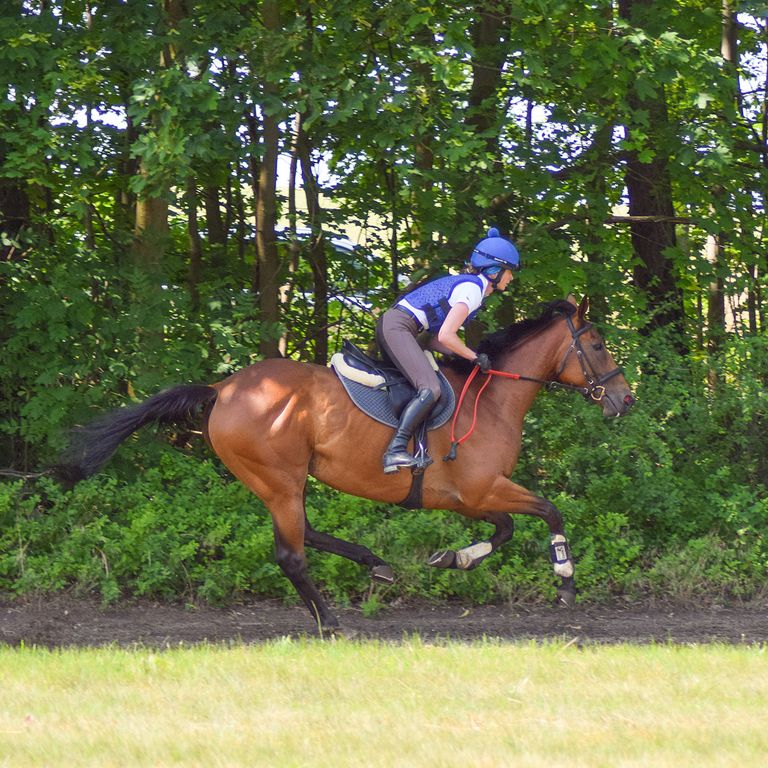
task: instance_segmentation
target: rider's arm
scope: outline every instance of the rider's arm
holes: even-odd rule
[[[443,344],[438,341],[437,335],[430,334],[429,339],[426,346],[431,351],[446,355],[447,354],[453,354],[451,350]]]
[[[452,307],[440,329],[437,336],[437,342],[451,352],[463,358],[473,361],[476,357],[476,353],[464,344],[462,340],[458,337],[457,332],[466,320],[469,314],[469,306],[460,301]]]

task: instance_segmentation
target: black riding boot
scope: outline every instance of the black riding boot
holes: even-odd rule
[[[430,389],[424,388],[408,403],[402,412],[395,434],[383,456],[383,464],[384,472],[388,474],[398,471],[400,467],[410,467],[416,465],[416,459],[408,451],[408,444],[418,426],[422,423],[434,406],[435,398]]]

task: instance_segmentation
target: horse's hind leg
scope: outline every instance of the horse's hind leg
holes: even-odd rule
[[[305,545],[309,546],[320,551],[331,553],[348,559],[359,564],[367,566],[372,580],[386,584],[392,584],[394,580],[394,574],[391,567],[383,560],[374,554],[364,546],[352,543],[328,534],[316,531],[305,516]]]
[[[339,628],[339,620],[329,608],[317,588],[309,577],[304,547],[305,527],[305,516],[302,498],[288,498],[278,502],[270,500],[267,505],[273,520],[276,562],[290,581],[316,621],[321,631],[325,629],[334,630]]]
[[[481,518],[495,526],[495,532],[488,541],[475,542],[469,546],[456,551],[452,550],[442,550],[434,553],[428,560],[428,565],[440,568],[454,568],[464,570],[470,570],[476,567],[502,545],[512,538],[514,531],[514,524],[512,518],[506,513],[487,513]]]

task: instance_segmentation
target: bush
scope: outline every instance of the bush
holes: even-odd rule
[[[582,600],[645,596],[685,599],[748,599],[764,591],[768,546],[764,535],[768,522],[768,451],[764,439],[768,408],[764,371],[768,368],[768,341],[733,339],[717,359],[683,360],[652,338],[637,344],[627,370],[652,372],[636,376],[638,402],[629,417],[606,422],[597,408],[565,393],[541,393],[525,422],[523,453],[512,479],[560,506],[577,565],[577,583]],[[34,483],[0,483],[0,589],[16,593],[65,589],[98,592],[106,602],[130,595],[224,601],[249,592],[296,599],[292,588],[274,563],[271,522],[263,505],[214,460],[199,441],[195,447],[177,451],[148,434],[124,444],[109,470],[67,491],[46,477]],[[463,546],[488,536],[489,527],[446,512],[407,511],[341,494],[310,481],[306,503],[311,522],[320,530],[365,545],[391,563],[398,577],[393,587],[371,587],[365,568],[334,556],[309,551],[311,573],[321,589],[338,602],[363,600],[374,611],[381,600],[412,596],[438,600],[458,597],[483,603],[495,599],[546,600],[554,598],[556,582],[548,560],[548,532],[541,520],[518,517],[513,541],[471,573],[430,569],[424,564],[432,551]],[[64,418],[49,381],[35,382],[28,370],[24,393],[28,437],[51,448]],[[79,311],[66,307],[61,333],[65,340],[79,333]],[[107,386],[82,378],[82,390],[93,394],[87,404],[110,398]],[[63,355],[60,342],[38,350],[40,355]],[[16,321],[19,334],[27,327],[23,312]],[[104,362],[105,381],[116,375]],[[28,329],[33,336],[33,310]],[[14,374],[6,370],[8,387]]]

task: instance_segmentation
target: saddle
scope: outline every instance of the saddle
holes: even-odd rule
[[[368,416],[392,428],[397,427],[400,415],[406,404],[414,398],[417,392],[391,361],[374,359],[346,339],[342,345],[342,351],[332,356],[330,364],[354,404]],[[414,453],[418,464],[412,468],[412,481],[408,495],[398,504],[408,510],[422,507],[422,492],[424,471],[432,462],[427,449],[427,433],[444,425],[452,416],[456,403],[455,393],[446,378],[439,370],[430,352],[425,352],[437,374],[441,388],[441,397],[430,415],[414,435]]]
[[[403,409],[418,393],[391,361],[374,359],[346,339],[342,345],[342,350],[331,358],[330,365],[338,376],[347,393],[357,407],[372,418],[390,427],[396,427]],[[436,372],[441,386],[441,397],[427,420],[427,430],[437,429],[451,418],[455,405],[455,395],[448,381],[439,370],[432,354],[424,351]]]

